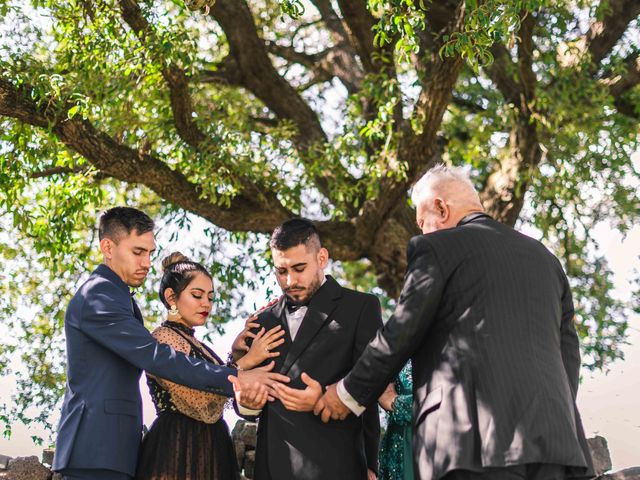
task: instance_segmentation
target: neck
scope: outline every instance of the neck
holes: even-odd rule
[[[124,277],[122,275],[111,261],[105,258],[103,261],[104,265],[108,267],[111,270],[126,284],[131,287],[131,285],[127,284]]]
[[[186,327],[190,329],[193,329],[194,327],[195,326],[191,325],[184,321],[185,320],[181,318],[179,319],[173,319],[167,318],[167,321],[179,324]]]

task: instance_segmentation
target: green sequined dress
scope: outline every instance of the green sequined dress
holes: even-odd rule
[[[387,417],[387,429],[381,444],[379,455],[380,467],[379,480],[413,480],[412,435],[412,382],[411,365],[409,361],[398,376],[395,382],[395,387],[398,394],[392,405],[392,410],[386,413]]]

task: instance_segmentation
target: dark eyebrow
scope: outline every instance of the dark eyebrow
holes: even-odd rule
[[[198,291],[202,293],[205,293],[205,290],[198,287],[193,287],[192,286],[191,291]],[[206,293],[214,293],[214,291],[213,289]]]
[[[289,268],[293,268],[305,266],[307,265],[307,262],[301,262],[290,266]],[[279,270],[283,269],[287,269],[287,267],[286,266],[282,266],[280,267],[275,267]]]

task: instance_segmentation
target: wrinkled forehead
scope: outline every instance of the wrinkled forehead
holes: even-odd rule
[[[150,251],[155,251],[156,247],[155,237],[152,231],[139,234],[135,229],[128,233],[124,229],[118,237],[120,240],[114,241],[116,244],[126,246],[130,248],[139,248]]]
[[[315,258],[316,251],[315,249],[304,244],[301,244],[285,250],[272,249],[272,254],[274,266],[278,267],[283,267],[295,265],[301,263],[308,263]]]

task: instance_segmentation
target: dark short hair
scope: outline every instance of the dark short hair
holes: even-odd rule
[[[99,239],[108,238],[117,243],[122,237],[130,234],[133,230],[139,235],[152,231],[155,225],[152,219],[142,211],[129,207],[114,207],[104,212],[100,218],[99,223]]]
[[[273,249],[284,251],[302,244],[308,247],[312,246],[319,249],[321,246],[319,232],[312,222],[303,218],[294,218],[283,223],[274,230],[271,236],[269,245]]]
[[[198,273],[202,273],[212,280],[212,276],[204,266],[191,260],[179,252],[174,252],[163,260],[162,265],[164,272],[160,283],[159,292],[160,299],[167,308],[171,307],[165,298],[165,292],[169,287],[173,290],[176,300]]]

